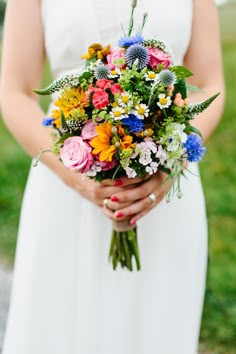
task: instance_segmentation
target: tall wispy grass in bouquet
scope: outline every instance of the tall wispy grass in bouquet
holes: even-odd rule
[[[165,171],[167,175],[166,180],[172,180],[171,186],[167,194],[167,202],[175,193],[181,198],[180,178],[183,173],[185,160],[196,162],[200,160],[205,153],[205,149],[202,145],[201,133],[191,125],[191,120],[208,107],[217,96],[217,94],[200,103],[190,104],[187,95],[188,88],[185,79],[193,74],[183,66],[176,66],[171,52],[165,43],[158,39],[145,39],[142,33],[148,14],[144,14],[142,23],[139,31],[133,35],[134,21],[134,11],[138,1],[132,1],[130,21],[128,31],[119,39],[118,46],[114,47],[106,46],[96,43],[89,46],[88,51],[83,57],[87,62],[83,69],[73,71],[55,80],[47,88],[40,90],[33,90],[38,94],[45,95],[58,92],[58,98],[54,103],[56,108],[52,112],[50,117],[43,120],[43,125],[52,127],[53,151],[67,168],[77,171],[87,177],[100,181],[110,178],[114,179],[124,176],[131,178],[155,174],[159,170]],[[114,269],[119,265],[133,271],[133,260],[136,264],[136,268],[140,270],[140,261],[136,227],[130,225],[129,220],[113,222],[113,229],[109,255]]]

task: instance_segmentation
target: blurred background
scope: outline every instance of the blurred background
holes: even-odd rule
[[[225,111],[220,124],[207,144],[208,151],[200,165],[201,172],[206,198],[209,227],[209,262],[206,292],[201,334],[200,352],[207,354],[236,354],[236,201],[236,107],[235,103],[236,93],[236,0],[217,0],[221,31],[223,60],[226,84],[226,100]],[[9,294],[9,284],[2,274],[10,274],[14,263],[14,259],[19,213],[25,184],[30,163],[30,159],[17,144],[6,129],[0,115],[0,132],[1,142],[0,165],[0,343],[1,341],[1,331],[4,331],[5,319],[1,310],[1,300],[6,313]],[[0,0],[0,22],[1,34],[5,8],[5,2]],[[50,80],[50,72],[46,64],[43,82],[44,87]],[[48,97],[42,97],[41,104],[45,111],[48,104]]]

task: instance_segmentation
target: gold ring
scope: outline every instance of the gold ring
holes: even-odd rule
[[[157,202],[156,201],[156,197],[154,193],[152,193],[148,195],[148,197],[152,202],[153,203]]]
[[[107,206],[109,199],[105,198],[103,201],[103,206],[108,209],[108,206]]]

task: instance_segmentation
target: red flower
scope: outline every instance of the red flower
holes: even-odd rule
[[[96,86],[101,89],[105,90],[109,88],[111,88],[111,86],[112,80],[102,79],[101,79],[96,82]]]
[[[107,93],[101,89],[96,89],[96,91],[94,93],[92,101],[95,108],[97,109],[101,109],[105,107],[109,104],[109,97]]]
[[[112,84],[111,91],[114,96],[116,93],[121,94],[123,92],[120,86],[121,85],[117,83],[113,85]]]

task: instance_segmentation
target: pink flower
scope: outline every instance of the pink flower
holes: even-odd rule
[[[111,162],[105,161],[96,161],[96,165],[101,166],[102,170],[102,171],[106,171],[111,169],[115,167],[118,163],[119,162],[115,159],[114,158]]]
[[[109,97],[108,93],[101,89],[96,89],[94,93],[92,101],[95,108],[97,109],[101,109],[105,107],[109,104]]]
[[[68,169],[73,170],[78,170],[83,173],[87,171],[93,163],[94,159],[92,153],[92,149],[88,144],[84,142],[82,138],[78,136],[74,136],[69,138],[64,141],[64,146],[61,148],[60,153],[60,157],[63,163]]]
[[[171,65],[171,60],[170,55],[165,53],[161,50],[156,48],[148,48],[148,52],[150,57],[149,62],[148,64],[154,69],[156,69],[160,64],[164,64],[164,67],[167,68]]]
[[[112,85],[111,90],[112,94],[115,95],[116,93],[121,94],[123,92],[119,83],[115,83],[117,84]]]
[[[107,60],[109,69],[111,70],[115,70],[116,68],[120,68],[120,69],[125,67],[125,59],[124,55],[125,51],[124,48],[117,47],[113,47],[115,48],[112,48],[109,55],[107,55]]]
[[[102,79],[101,79],[96,82],[96,86],[101,89],[105,90],[111,87],[112,80]]]
[[[97,124],[91,119],[85,123],[85,124],[82,129],[81,136],[82,139],[85,140],[90,140],[96,136],[97,136],[96,128]]]
[[[90,97],[90,95],[94,92],[94,88],[92,84],[91,84],[88,89],[89,90],[85,91],[85,100],[89,101]]]

